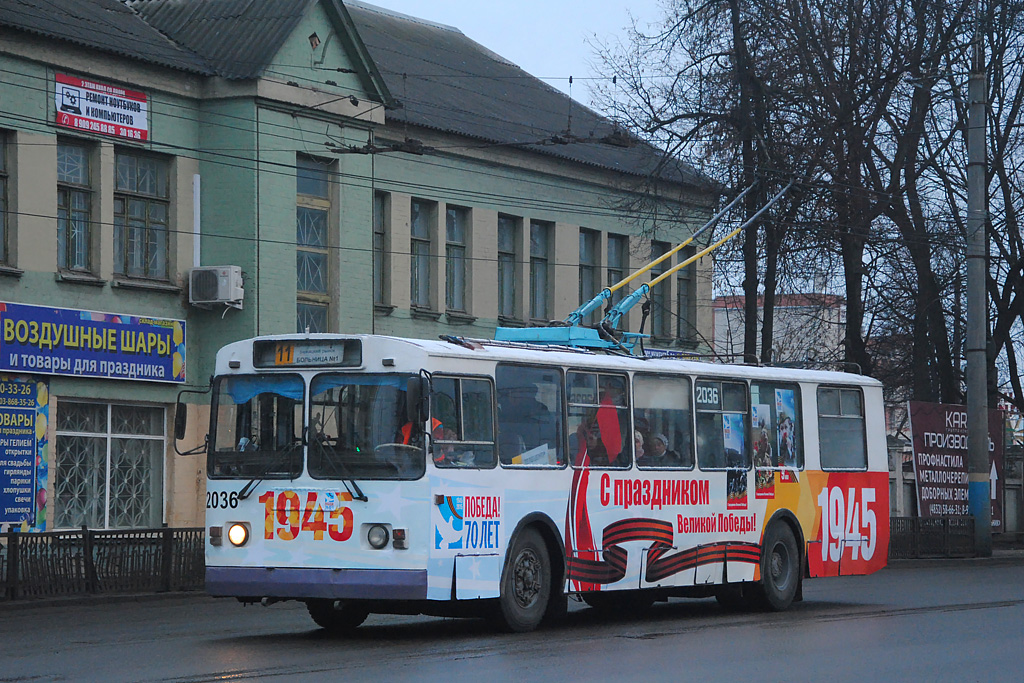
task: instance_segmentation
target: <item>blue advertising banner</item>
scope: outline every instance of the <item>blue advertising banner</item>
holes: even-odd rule
[[[185,381],[185,321],[135,316],[0,302],[0,370],[6,371],[86,377],[180,383]]]
[[[46,524],[46,503],[48,448],[47,432],[49,395],[47,383],[30,378],[0,375],[0,529],[13,528],[23,531],[44,531]]]

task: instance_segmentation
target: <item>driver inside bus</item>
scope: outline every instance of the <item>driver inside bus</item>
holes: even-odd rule
[[[419,425],[410,420],[405,423],[401,428],[396,438],[396,442],[401,444],[422,447],[422,430]],[[431,429],[433,439],[440,440],[444,438],[444,430],[442,422],[436,418],[431,418]]]

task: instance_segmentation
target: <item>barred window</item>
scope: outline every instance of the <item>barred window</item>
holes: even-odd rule
[[[118,151],[115,160],[116,169],[114,207],[115,273],[123,276],[166,280],[168,274],[169,230],[169,163],[166,159]]]
[[[84,525],[94,528],[151,528],[160,526],[163,520],[163,457],[165,450],[164,409],[159,407],[133,406],[87,402],[62,402],[58,404],[57,413],[54,524],[56,528],[74,528]]]

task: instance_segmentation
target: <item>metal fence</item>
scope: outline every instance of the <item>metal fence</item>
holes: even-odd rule
[[[930,518],[906,517],[891,517],[890,522],[890,532],[889,559],[929,558],[940,557],[971,557],[975,555],[974,538],[974,517]]]
[[[0,533],[0,600],[98,593],[173,591],[202,589],[204,581],[204,530],[200,528],[172,528],[117,530],[83,530],[33,533]]]

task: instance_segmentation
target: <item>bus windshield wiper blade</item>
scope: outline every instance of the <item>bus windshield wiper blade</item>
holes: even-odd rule
[[[276,468],[285,463],[294,455],[294,451],[287,451],[282,458],[271,461],[258,474],[254,475],[238,493],[239,500],[246,500],[256,488],[263,481],[265,476]],[[290,478],[292,479],[296,478],[294,474]]]
[[[361,490],[356,480],[341,458],[332,459],[340,468],[343,476],[341,480],[347,491],[353,499],[363,502],[368,502],[368,498]],[[318,438],[314,438],[313,443],[322,462],[327,453],[327,449],[324,443]]]

